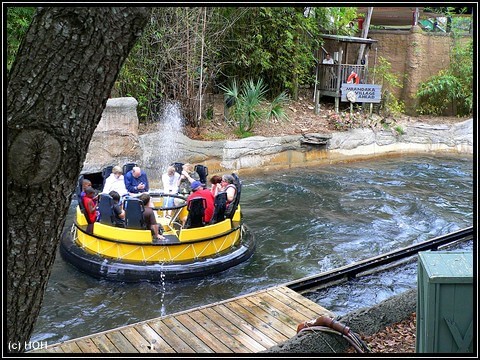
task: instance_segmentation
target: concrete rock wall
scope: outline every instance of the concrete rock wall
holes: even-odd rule
[[[170,161],[188,162],[207,166],[210,174],[235,171],[240,172],[288,168],[326,164],[338,161],[351,161],[399,153],[440,152],[462,153],[473,154],[473,119],[452,125],[428,125],[414,122],[403,128],[404,133],[400,134],[394,130],[364,128],[324,135],[320,134],[307,134],[313,136],[318,136],[328,139],[326,145],[311,145],[303,143],[304,138],[301,134],[278,137],[266,137],[256,136],[233,141],[204,141],[192,140],[180,133],[174,146],[177,150],[177,158]],[[82,172],[99,172],[107,165],[122,165],[127,162],[136,162],[149,173],[161,178],[160,159],[164,150],[159,141],[159,133],[153,133],[138,135],[138,119],[136,113],[137,101],[132,98],[109,99],[101,120],[92,139]]]

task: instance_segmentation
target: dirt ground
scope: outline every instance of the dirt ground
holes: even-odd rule
[[[362,339],[369,347],[372,353],[395,353],[399,354],[410,353],[415,353],[416,343],[415,345],[416,337],[416,313],[412,313],[410,317],[402,321],[386,327],[385,329],[373,335],[362,337]],[[356,353],[355,348],[351,347],[347,350],[347,353]]]
[[[361,113],[354,110],[356,120],[351,123],[344,119],[339,123],[335,115],[333,98],[322,96],[319,114],[315,114],[313,96],[310,90],[303,90],[298,101],[291,101],[285,109],[288,119],[258,122],[253,128],[252,135],[256,135],[268,137],[308,133],[319,133],[326,134],[338,131],[345,131],[352,127],[372,126],[380,126],[384,121],[391,126],[404,126],[414,122],[418,122],[433,125],[458,123],[468,118],[425,116],[412,117],[404,115],[384,117],[376,115],[373,111],[375,120],[368,119],[368,112]],[[224,109],[221,95],[216,95],[215,98],[212,119],[203,121],[200,128],[185,127],[184,132],[189,138],[200,140],[230,140],[239,138],[235,128],[228,125],[224,119]],[[349,104],[340,102],[340,109],[344,116],[350,113]]]

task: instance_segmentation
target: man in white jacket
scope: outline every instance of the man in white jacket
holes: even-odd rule
[[[124,178],[122,168],[119,166],[113,166],[112,172],[106,180],[102,192],[107,194],[112,191],[116,191],[121,197],[128,194],[124,181]]]

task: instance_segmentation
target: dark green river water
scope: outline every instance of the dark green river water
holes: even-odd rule
[[[254,255],[246,262],[213,276],[176,283],[122,283],[96,279],[81,273],[57,256],[32,341],[46,341],[50,344],[169,314],[234,297],[319,273],[471,226],[474,222],[473,157],[466,155],[445,156],[410,155],[328,166],[291,169],[285,172],[265,172],[261,168],[257,175],[244,176],[241,204],[245,222],[256,237],[257,245]],[[407,266],[398,271],[391,271],[329,289],[310,297],[321,305],[340,315],[358,308],[375,304],[391,296],[416,286],[416,266]],[[462,250],[473,250],[472,242],[462,245]],[[70,215],[65,225],[69,228],[73,222]]]

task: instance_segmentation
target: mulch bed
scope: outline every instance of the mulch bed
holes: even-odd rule
[[[416,314],[412,313],[409,318],[394,324],[375,334],[368,336],[361,336],[362,340],[367,344],[371,351],[371,353],[415,353],[416,327]],[[349,347],[346,352],[349,353],[355,353],[356,351],[353,347]]]

